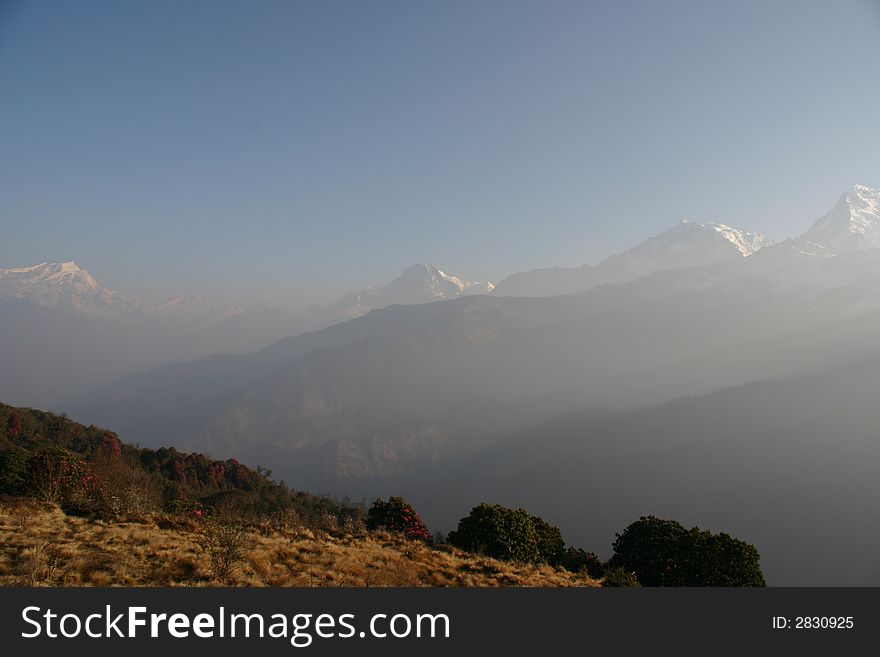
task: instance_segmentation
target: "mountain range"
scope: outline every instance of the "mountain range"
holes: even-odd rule
[[[592,496],[615,495],[621,504],[605,504],[609,514],[625,514],[651,500],[658,513],[759,535],[774,565],[764,571],[778,583],[811,582],[845,515],[870,512],[875,491],[860,467],[877,461],[867,438],[875,425],[872,408],[850,411],[880,393],[878,332],[880,328],[880,191],[856,184],[800,236],[773,244],[761,235],[721,224],[685,222],[593,267],[540,270],[513,275],[492,286],[466,283],[426,264],[413,266],[385,288],[368,288],[306,313],[314,324],[258,350],[170,363],[113,381],[61,406],[76,420],[114,427],[128,440],[151,446],[167,444],[267,465],[295,486],[339,495],[370,496],[402,492],[418,501],[433,526],[448,522],[431,498],[481,497],[534,508],[572,533],[585,524],[573,517]],[[799,497],[828,516],[816,529],[816,555],[799,557],[798,570],[813,578],[803,581],[785,564],[786,536],[773,531],[787,521],[796,529],[786,535],[804,538],[815,519],[804,509],[796,519],[781,517]],[[848,564],[829,573],[829,581],[856,582],[855,571],[871,567],[859,554],[847,554]],[[595,534],[632,519],[596,517]],[[868,532],[867,545],[880,550],[880,537]],[[853,495],[849,507],[834,508],[840,496]],[[607,544],[590,533],[584,544]],[[851,488],[842,485],[851,464]]]
[[[644,253],[685,253],[685,265],[663,269],[622,283],[600,285],[581,293],[543,298],[476,295],[423,305],[392,306],[328,328],[281,340],[258,352],[172,364],[121,380],[67,406],[77,417],[117,427],[137,441],[159,435],[190,448],[221,454],[250,454],[290,465],[288,473],[318,486],[338,478],[392,476],[493,441],[523,422],[535,422],[579,405],[628,408],[769,377],[794,375],[872,352],[880,305],[880,251],[854,244],[832,256],[812,239],[815,227],[832,226],[847,235],[878,193],[856,186],[802,237],[743,253],[742,231],[726,233],[716,227],[684,224],[619,256],[618,262],[645,262]],[[722,255],[694,265],[693,244],[708,237]],[[673,248],[675,235],[682,235],[682,248]],[[831,330],[845,339],[828,341]]]
[[[583,292],[603,284],[619,284],[655,272],[678,268],[723,263],[748,257],[772,243],[764,235],[712,222],[696,223],[683,220],[678,225],[619,254],[613,255],[594,266],[586,265],[576,268],[555,267],[516,273],[502,280],[495,286],[494,293],[501,296],[550,296]]]
[[[0,398],[16,403],[50,407],[80,395],[118,377],[175,360],[187,360],[215,353],[247,353],[284,337],[317,330],[388,305],[422,303],[491,291],[493,285],[470,282],[446,273],[436,267],[419,263],[410,267],[385,287],[368,287],[346,295],[331,304],[294,312],[276,307],[251,308],[232,301],[207,299],[188,293],[160,303],[151,303],[102,286],[90,273],[71,261],[5,269],[0,269],[0,365],[8,377],[0,385]]]

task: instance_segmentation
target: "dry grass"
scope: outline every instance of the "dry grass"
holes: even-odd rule
[[[247,549],[220,580],[215,577],[205,547],[205,526],[196,522],[158,515],[134,521],[104,521],[68,516],[55,506],[19,500],[0,502],[0,586],[214,586],[225,584],[248,586],[598,586],[597,582],[584,576],[545,566],[513,564],[464,553],[444,546],[436,549],[386,533],[334,535],[302,529],[273,528],[247,532]]]

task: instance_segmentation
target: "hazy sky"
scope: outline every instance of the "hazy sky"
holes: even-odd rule
[[[108,286],[154,299],[185,291],[257,301],[318,301],[369,283],[385,283],[415,260],[429,261],[467,278],[492,281],[519,269],[594,262],[686,218],[716,220],[761,230],[778,239],[804,230],[850,183],[880,184],[880,5],[869,0],[724,2],[421,1],[32,1],[0,0],[0,267],[74,258]]]

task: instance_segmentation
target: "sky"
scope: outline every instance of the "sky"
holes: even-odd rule
[[[424,260],[469,280],[496,280],[521,269],[594,263],[686,219],[720,221],[782,238],[801,233],[853,183],[880,186],[880,0],[751,2],[539,0],[307,1],[0,0],[0,268],[74,259],[105,285],[155,301],[185,292],[291,307],[324,301],[368,284],[385,284],[411,263]]]

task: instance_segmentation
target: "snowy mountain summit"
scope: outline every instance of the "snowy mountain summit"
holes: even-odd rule
[[[638,245],[626,253],[645,253],[651,251],[663,251],[672,257],[679,257],[684,253],[690,253],[687,264],[693,264],[689,261],[715,260],[718,255],[723,253],[730,257],[748,257],[772,243],[767,237],[760,233],[732,227],[723,223],[709,222],[698,223],[683,219],[674,227]],[[682,266],[687,263],[676,261],[674,266]]]
[[[432,265],[419,262],[409,267],[396,279],[383,288],[386,294],[397,295],[404,297],[412,297],[420,302],[429,299],[443,300],[471,294],[485,294],[491,291],[494,286],[490,283],[483,283],[468,281],[447,273]]]
[[[688,267],[703,266],[738,260],[750,256],[772,243],[763,234],[732,227],[725,224],[710,222],[699,223],[683,220],[675,226],[622,253],[611,256],[596,267],[598,283],[619,283],[656,272]]]
[[[0,298],[13,298],[27,301],[43,307],[58,307],[93,316],[124,315],[134,312],[155,314],[183,319],[191,318],[217,319],[241,314],[243,310],[233,302],[208,300],[192,295],[181,296],[159,305],[153,305],[135,297],[130,297],[100,285],[92,275],[73,261],[69,261],[6,269],[0,269]]]
[[[0,292],[5,296],[22,296],[30,292],[50,289],[56,292],[62,289],[87,293],[96,290],[98,286],[94,278],[86,271],[80,268],[74,261],[58,263],[42,263],[38,265],[0,270]]]
[[[752,255],[762,248],[770,245],[772,241],[761,233],[748,231],[736,228],[720,223],[709,222],[699,223],[693,223],[683,219],[680,225],[688,229],[704,232],[717,239],[725,240],[738,250],[744,258]]]
[[[396,304],[405,305],[426,303],[477,294],[487,294],[493,290],[494,284],[468,281],[448,273],[432,265],[419,262],[407,268],[395,279],[386,285],[379,287],[368,287],[346,295],[327,307],[315,309],[315,312],[321,313],[329,317],[335,317],[337,321],[359,317],[372,310]]]
[[[27,300],[42,306],[54,306],[65,305],[77,310],[88,312],[98,311],[131,310],[141,307],[140,302],[126,297],[113,290],[100,286],[88,271],[79,267],[74,261],[55,263],[43,263],[32,266],[7,269],[0,269],[0,297],[9,297]]]
[[[685,219],[667,230],[646,240],[627,250],[611,256],[594,266],[586,265],[576,268],[544,268],[514,274],[499,282],[493,293],[500,296],[553,296],[583,292],[603,284],[618,284],[660,271],[716,264],[738,260],[750,256],[773,243],[762,234],[712,222],[692,222]]]
[[[837,252],[861,249],[869,249],[880,248],[880,190],[860,185],[853,185],[840,198],[832,210],[813,224],[811,228],[802,236],[803,240],[815,243]]]

